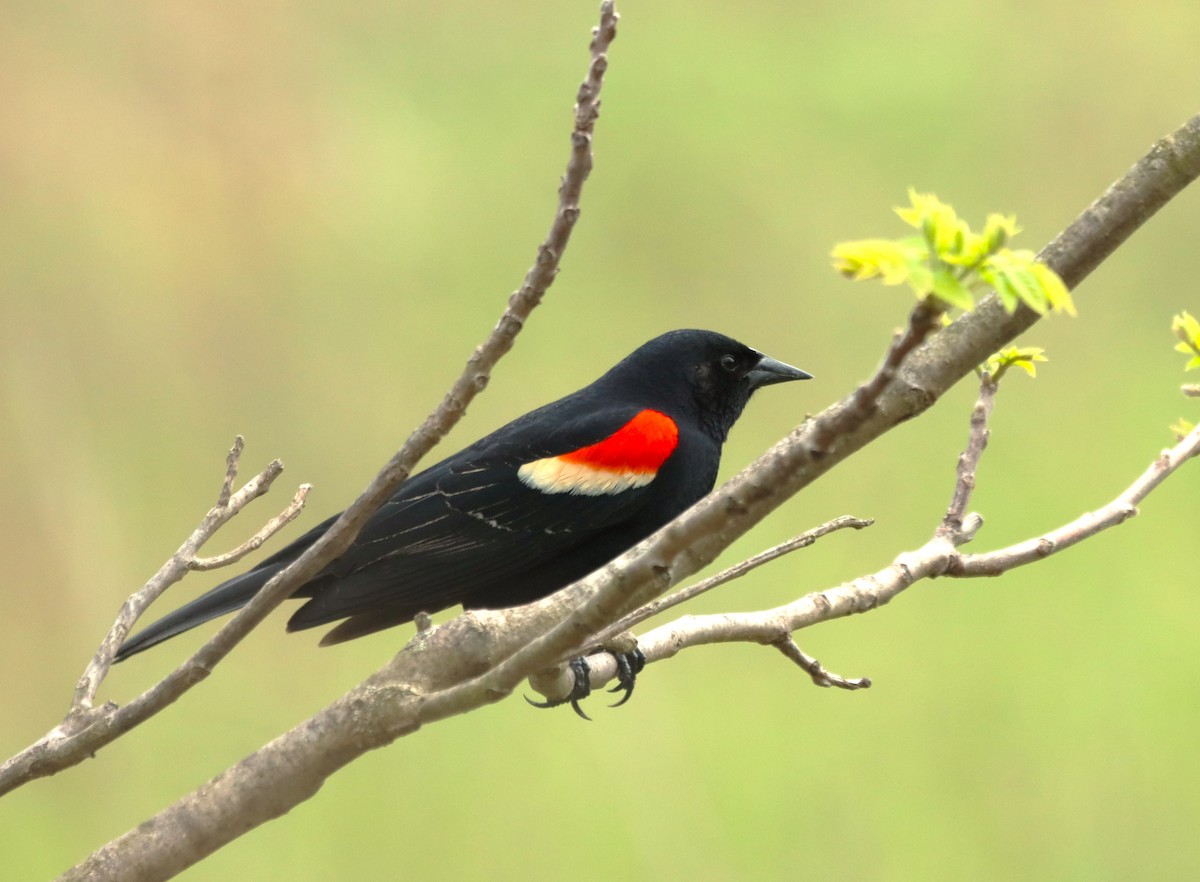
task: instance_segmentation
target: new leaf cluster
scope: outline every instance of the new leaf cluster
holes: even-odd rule
[[[1172,329],[1179,341],[1174,348],[1178,351],[1191,356],[1185,367],[1188,371],[1200,367],[1200,322],[1185,310],[1173,318]],[[1181,438],[1194,429],[1194,424],[1181,418],[1171,429],[1177,437]],[[1200,392],[1192,391],[1198,388],[1184,386],[1184,393],[1194,397]]]
[[[922,194],[909,189],[910,206],[895,209],[900,218],[921,235],[897,239],[869,239],[839,243],[832,252],[835,269],[855,281],[878,277],[887,285],[908,284],[919,299],[935,298],[944,309],[973,309],[977,293],[989,288],[994,289],[1005,309],[1012,314],[1022,303],[1042,315],[1050,311],[1075,315],[1075,308],[1066,285],[1052,269],[1037,261],[1033,251],[1009,249],[1006,243],[1019,232],[1014,215],[989,214],[982,232],[973,232],[951,207],[932,194]]]
[[[1200,322],[1186,311],[1180,313],[1173,318],[1172,329],[1180,341],[1174,348],[1178,351],[1192,356],[1186,366],[1185,370],[1190,370],[1200,367]]]
[[[1018,347],[1014,346],[1003,349],[989,357],[985,363],[977,368],[976,372],[992,384],[997,384],[1010,367],[1017,367],[1023,370],[1031,377],[1037,377],[1035,362],[1047,362],[1043,347]]]

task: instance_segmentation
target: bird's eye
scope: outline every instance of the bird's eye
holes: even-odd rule
[[[725,354],[719,361],[721,368],[727,372],[732,373],[737,370],[738,364],[737,360],[732,354]]]

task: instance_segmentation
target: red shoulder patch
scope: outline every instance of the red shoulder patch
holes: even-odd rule
[[[648,409],[642,411],[611,436],[597,443],[572,452],[560,455],[560,459],[604,469],[641,472],[655,472],[676,448],[678,441],[678,428],[671,418],[660,412]]]
[[[678,443],[678,428],[671,418],[657,411],[647,409],[640,412],[631,420],[606,439],[577,450],[523,464],[518,468],[518,476],[528,486],[550,494],[565,493],[597,496],[610,495],[645,486],[654,480],[659,468],[674,451]]]

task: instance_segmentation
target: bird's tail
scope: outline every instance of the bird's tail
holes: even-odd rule
[[[118,662],[214,618],[235,611],[245,605],[283,565],[260,567],[229,580],[163,617],[126,640],[115,655],[114,660]]]

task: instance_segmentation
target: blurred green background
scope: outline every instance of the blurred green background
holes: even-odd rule
[[[549,222],[596,3],[64,4],[10,0],[0,25],[0,554],[0,754],[12,754],[59,721],[77,677],[119,605],[187,535],[215,496],[232,436],[247,436],[246,473],[278,455],[288,464],[279,489],[214,544],[228,548],[281,506],[299,481],[315,484],[304,526],[346,505],[441,395],[521,279]],[[863,694],[818,689],[774,652],[744,646],[699,649],[648,671],[633,702],[616,712],[590,702],[595,723],[529,709],[519,698],[440,724],[357,762],[296,811],[244,837],[184,875],[189,880],[644,878],[960,880],[1186,878],[1200,861],[1198,588],[1194,565],[1199,471],[1191,466],[1148,500],[1143,516],[1089,544],[996,581],[923,583],[883,610],[800,633],[800,644],[839,672],[876,680]],[[732,435],[722,471],[731,474],[784,432],[867,377],[909,305],[905,293],[841,281],[827,265],[834,241],[902,232],[891,210],[910,184],[939,194],[976,223],[990,210],[1018,213],[1024,247],[1039,248],[1159,138],[1198,110],[1200,4],[1159,4],[698,2],[623,3],[581,221],[548,300],[442,453],[588,381],[643,340],[674,326],[717,328],[816,374],[817,381],[762,394]],[[1193,270],[1200,192],[1185,192],[1081,287],[1078,319],[1051,318],[1025,339],[1051,356],[1035,383],[1015,376],[1000,396],[975,506],[987,519],[978,550],[1024,538],[1110,500],[1171,440],[1166,426],[1196,409],[1178,395],[1184,357],[1172,352],[1171,314],[1200,306]],[[42,879],[66,868],[342,693],[389,657],[407,629],[318,652],[315,634],[285,637],[281,611],[185,700],[87,763],[0,799],[4,879]],[[724,557],[728,563],[840,513],[879,519],[867,533],[838,535],[695,603],[693,611],[763,608],[875,569],[928,537],[947,501],[975,390],[964,384],[922,419],[902,427],[792,501]],[[116,669],[101,697],[123,702],[163,674],[211,631],[204,629]],[[218,580],[194,575],[163,608]]]

